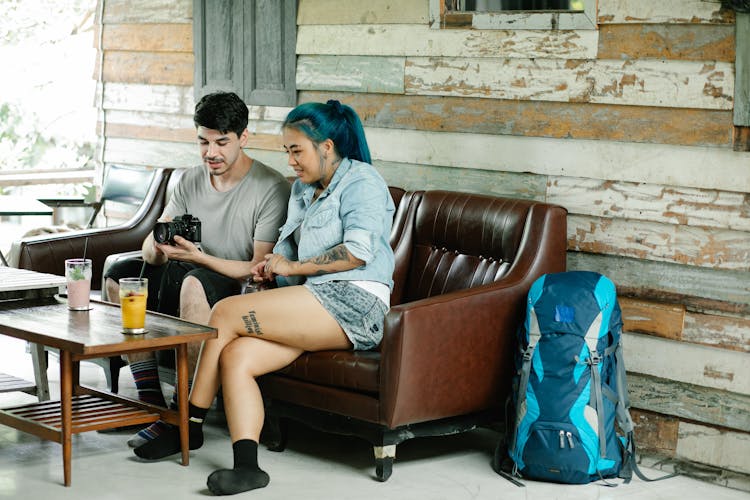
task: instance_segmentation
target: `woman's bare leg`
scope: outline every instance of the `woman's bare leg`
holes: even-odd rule
[[[219,356],[229,343],[241,336],[271,341],[303,351],[313,351],[325,349],[351,349],[351,344],[339,325],[310,292],[303,285],[269,290],[258,293],[228,297],[217,303],[212,310],[209,325],[218,329],[218,337],[205,342],[198,362],[190,399],[191,403],[199,407],[206,408],[210,406],[218,390],[220,381],[219,370]]]

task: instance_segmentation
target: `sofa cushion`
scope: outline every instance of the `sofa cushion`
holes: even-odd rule
[[[380,355],[378,351],[336,351],[307,352],[287,367],[275,373],[321,385],[345,388],[358,392],[379,393],[379,375]]]

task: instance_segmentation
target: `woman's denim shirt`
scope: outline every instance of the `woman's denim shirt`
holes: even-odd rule
[[[294,261],[303,261],[320,255],[343,242],[352,255],[365,262],[363,266],[350,270],[306,277],[308,283],[319,283],[336,280],[354,281],[361,280],[381,282],[393,288],[394,257],[389,241],[395,208],[386,183],[374,167],[369,164],[345,158],[338,167],[330,183],[313,204],[312,200],[316,186],[304,184],[298,178],[293,184],[288,207],[287,220],[280,230],[280,236],[272,252]],[[281,286],[297,281],[292,277],[286,278],[279,276],[277,280]],[[299,246],[295,242],[294,232],[300,228]]]

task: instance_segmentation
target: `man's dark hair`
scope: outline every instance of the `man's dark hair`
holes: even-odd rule
[[[215,92],[202,97],[195,106],[194,121],[196,128],[200,126],[210,129],[217,130],[224,134],[228,132],[235,132],[238,137],[243,133],[247,126],[248,122],[248,109],[246,105],[238,95],[232,92]]]

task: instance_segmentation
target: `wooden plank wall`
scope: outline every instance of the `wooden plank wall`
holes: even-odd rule
[[[299,0],[297,81],[299,102],[338,99],[353,106],[363,118],[376,164],[389,182],[408,188],[441,188],[545,200],[568,208],[569,269],[597,270],[613,278],[622,297],[632,406],[636,409],[640,447],[733,472],[715,479],[736,487],[750,489],[750,372],[746,369],[750,347],[750,153],[732,151],[735,41],[734,12],[722,10],[719,0],[687,1],[599,0],[598,30],[567,31],[430,29],[429,0]],[[106,0],[103,19],[104,77],[101,85],[105,112],[105,161],[157,167],[183,167],[199,163],[193,139],[192,1],[186,0],[124,1]],[[288,174],[280,143],[280,123],[289,108],[251,106],[250,154]]]

